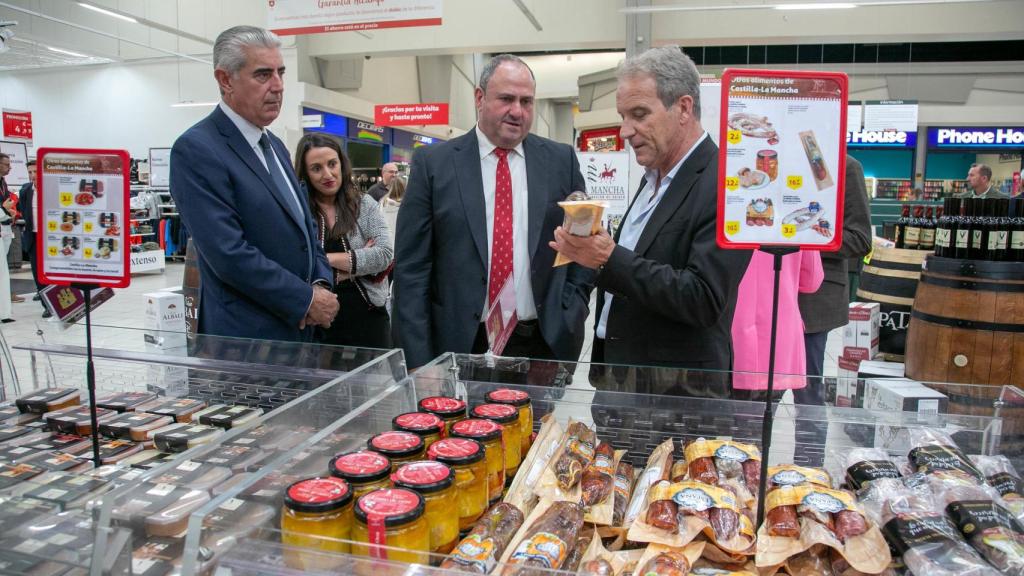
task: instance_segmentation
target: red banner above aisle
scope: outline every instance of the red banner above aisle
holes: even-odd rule
[[[421,104],[388,104],[375,106],[374,124],[384,126],[429,125],[447,125],[449,121],[449,105],[445,103],[425,103]]]
[[[841,244],[845,169],[848,78],[843,73],[748,70],[727,70],[723,73],[720,130],[719,187],[717,225],[718,245],[724,249],[746,249],[767,246],[785,246],[812,250],[835,251]]]
[[[22,141],[26,141],[30,146],[33,135],[32,117],[31,112],[26,111],[2,110],[3,132],[5,137]]]
[[[366,30],[403,27],[438,26],[442,24],[442,0],[376,0],[369,2],[346,0],[268,0],[268,29],[279,35],[293,35]]]

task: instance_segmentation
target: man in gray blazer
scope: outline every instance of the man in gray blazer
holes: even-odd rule
[[[516,56],[506,54],[493,57],[483,69],[475,95],[479,123],[473,130],[446,143],[417,151],[412,163],[408,186],[398,216],[394,275],[393,332],[410,368],[420,367],[443,352],[482,353],[489,349],[484,323],[488,307],[509,281],[514,288],[518,322],[502,355],[575,361],[580,354],[594,273],[577,265],[552,267],[555,253],[548,245],[565,212],[556,204],[573,192],[586,189],[573,148],[529,133],[533,118],[535,82],[531,69]]]

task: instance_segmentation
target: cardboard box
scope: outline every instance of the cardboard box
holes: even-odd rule
[[[880,305],[876,303],[853,302],[849,306],[848,322],[843,331],[843,349],[842,356],[853,359],[866,360],[872,360],[878,352],[880,325],[881,318]]]
[[[858,377],[858,370],[862,361],[858,359],[842,356],[837,359],[837,384],[836,407],[861,407],[863,403],[863,393],[862,384]]]
[[[144,336],[147,347],[159,349],[182,348],[186,346],[185,308],[183,295],[170,292],[162,291],[143,294],[145,301],[144,324]]]
[[[948,407],[948,399],[946,395],[925,386],[917,381],[905,378],[876,378],[865,380],[865,393],[864,408],[875,411],[914,412],[924,415],[934,415],[947,413]]]
[[[859,379],[892,378],[905,378],[905,367],[904,363],[869,360],[860,362],[858,373]]]

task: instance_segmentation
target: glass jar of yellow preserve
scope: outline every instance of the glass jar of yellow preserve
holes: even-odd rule
[[[433,444],[428,452],[429,458],[451,466],[455,472],[459,503],[459,530],[468,530],[484,513],[488,505],[488,478],[484,447],[478,441],[462,438],[445,438]]]
[[[420,494],[425,500],[425,516],[430,532],[430,552],[440,554],[446,554],[452,550],[457,543],[459,536],[458,516],[453,512],[458,509],[458,495],[455,485],[455,472],[448,466],[438,461],[422,461],[402,464],[390,477],[393,487],[412,490]]]
[[[418,406],[419,411],[433,414],[441,418],[446,423],[442,433],[442,437],[448,437],[452,423],[467,418],[467,405],[465,401],[455,398],[440,396],[436,396],[423,399],[419,401]]]
[[[389,476],[391,472],[391,462],[386,456],[369,450],[361,450],[337,456],[330,461],[329,470],[332,476],[344,479],[348,482],[356,498],[377,489],[390,487]]]
[[[424,455],[424,442],[422,438],[414,433],[401,431],[387,431],[372,437],[368,442],[368,448],[389,458],[392,464],[392,473],[400,463],[422,459]]]
[[[349,553],[353,515],[353,492],[343,479],[332,477],[319,477],[301,480],[292,484],[286,489],[281,517],[281,541],[285,545],[284,558],[290,568],[305,571],[326,571],[339,567],[344,561],[318,552]]]
[[[507,485],[512,483],[521,461],[521,436],[518,410],[513,406],[501,404],[483,404],[475,407],[471,413],[473,418],[478,418],[490,420],[502,425],[505,451],[505,477]]]
[[[489,403],[510,405],[518,408],[521,440],[521,458],[525,458],[531,445],[531,438],[534,418],[531,398],[526,391],[503,388],[486,393],[485,400]]]
[[[393,429],[418,434],[423,439],[426,450],[434,442],[440,439],[444,427],[444,423],[439,417],[434,414],[423,412],[410,412],[395,417],[392,421]]]
[[[489,503],[492,504],[501,499],[505,484],[505,463],[502,426],[490,420],[472,418],[456,422],[452,427],[452,437],[473,439],[481,443],[485,449],[485,459],[487,467]]]
[[[357,499],[354,509],[355,520],[352,530],[352,553],[373,558],[425,565],[429,564],[430,531],[424,515],[425,503],[424,498],[414,491],[396,488],[375,490]]]

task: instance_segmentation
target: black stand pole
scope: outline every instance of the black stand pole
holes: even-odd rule
[[[769,357],[768,376],[762,434],[762,446],[760,478],[758,489],[758,502],[756,527],[760,527],[764,523],[765,509],[765,500],[769,458],[774,416],[773,396],[774,392],[775,353],[776,349],[780,278],[784,255],[797,252],[798,248],[783,246],[764,246],[758,250],[773,255],[773,267],[774,273]]]
[[[87,383],[92,435],[91,433],[94,467],[101,466],[99,447],[98,424],[96,401],[96,387],[91,334],[91,291],[97,287],[90,285],[77,285],[73,286],[83,292],[86,310],[85,315],[87,355]]]

